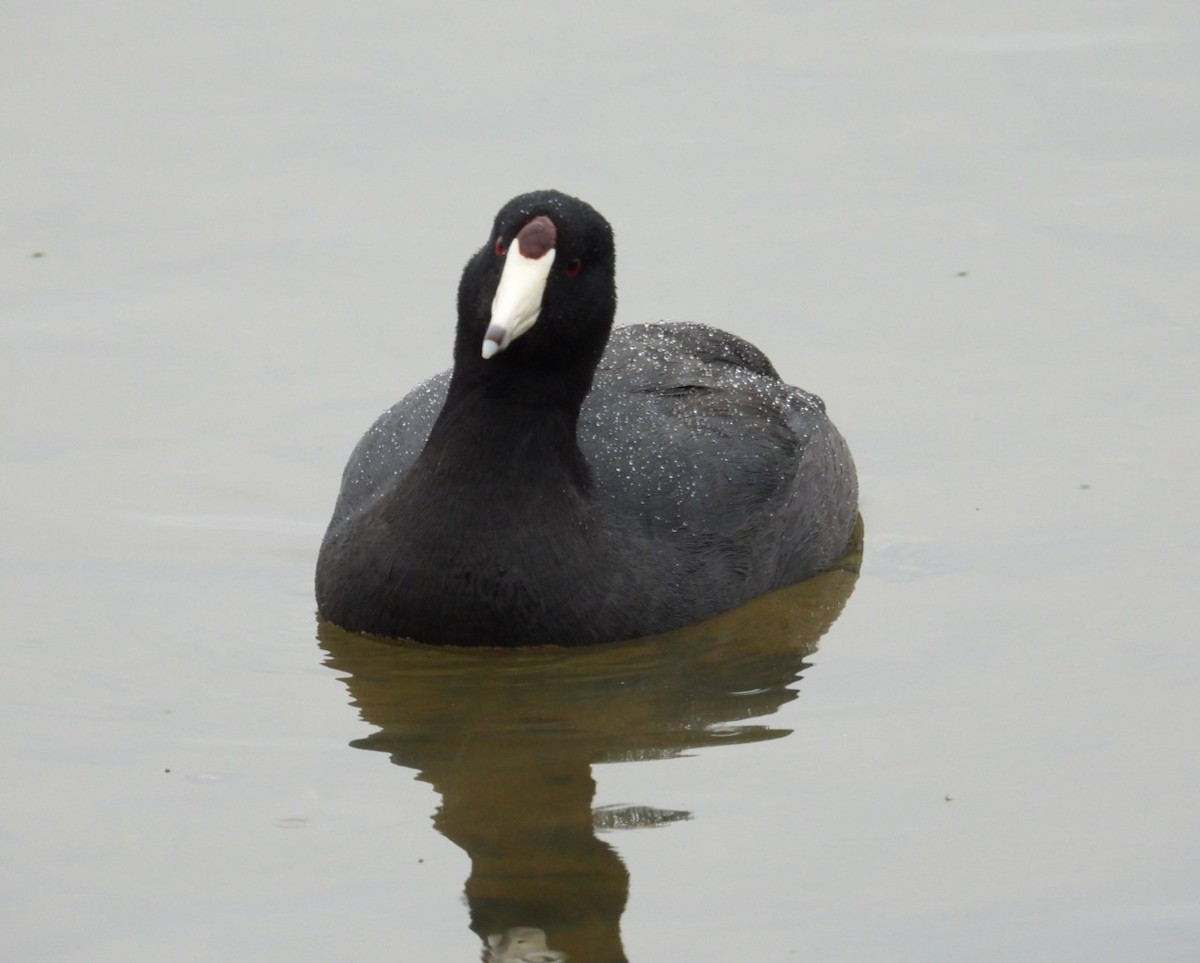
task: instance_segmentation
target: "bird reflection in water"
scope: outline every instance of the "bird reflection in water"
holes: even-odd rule
[[[621,858],[597,832],[660,825],[691,815],[641,805],[593,809],[594,764],[671,758],[701,747],[778,739],[791,731],[744,721],[769,716],[798,695],[793,687],[817,643],[839,615],[854,586],[861,557],[861,522],[858,540],[838,568],[755,601],[699,625],[642,640],[581,648],[499,649],[435,647],[364,637],[322,622],[317,633],[329,666],[340,672],[363,719],[379,730],[351,745],[389,754],[394,763],[414,770],[439,793],[443,802],[433,820],[438,830],[470,856],[471,872],[465,888],[473,932],[480,938],[484,963],[620,963],[625,960],[619,923],[628,895],[629,877]]]
[[[513,927],[504,934],[493,934],[487,937],[487,949],[483,963],[556,963],[569,960],[565,953],[547,948],[545,931],[532,927]]]

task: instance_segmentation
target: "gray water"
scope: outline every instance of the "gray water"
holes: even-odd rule
[[[511,925],[539,927],[577,960],[1186,961],[1200,947],[1200,657],[1196,649],[1197,264],[1200,259],[1200,13],[1192,2],[692,4],[131,4],[106,4],[10,5],[0,11],[0,384],[0,594],[8,628],[0,656],[0,951],[18,961],[473,960],[515,945]],[[377,646],[316,626],[311,571],[347,452],[376,414],[450,358],[456,276],[509,196],[551,185],[589,199],[616,227],[621,321],[684,319],[719,323],[757,342],[788,379],[822,395],[859,461],[867,533],[860,577],[838,572],[680,639],[580,653],[492,658]]]

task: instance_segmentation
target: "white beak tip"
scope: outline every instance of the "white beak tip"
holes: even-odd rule
[[[481,349],[482,358],[487,360],[506,348],[511,339],[508,330],[502,325],[492,322],[485,333]]]

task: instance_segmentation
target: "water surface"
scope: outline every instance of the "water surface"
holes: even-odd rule
[[[0,600],[9,623],[0,672],[0,948],[19,961],[467,960],[514,951],[527,924],[592,959],[1184,961],[1200,946],[1199,658],[1195,652],[1197,422],[1200,21],[1193,4],[1060,1],[984,7],[921,2],[664,6],[320,4],[8,6],[0,16],[4,176],[0,181]],[[449,363],[457,273],[509,196],[551,185],[592,201],[616,227],[621,322],[667,317],[720,323],[760,344],[787,378],[823,396],[859,462],[868,535],[860,575],[836,622],[822,602],[800,636],[758,627],[675,651],[660,646],[492,663],[318,632],[311,571],[345,457],[362,430],[404,391]]]

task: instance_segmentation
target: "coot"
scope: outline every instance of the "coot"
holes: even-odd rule
[[[847,547],[857,516],[857,481],[850,452],[816,396],[784,383],[763,353],[740,338],[705,325],[686,323],[641,324],[615,329],[614,241],[608,222],[588,204],[554,190],[517,196],[499,211],[486,244],[468,261],[460,281],[453,369],[423,383],[381,416],[360,441],[350,458],[316,569],[316,595],[320,616],[348,630],[450,645],[574,645],[635,638],[692,623],[830,568]]]

